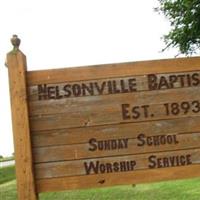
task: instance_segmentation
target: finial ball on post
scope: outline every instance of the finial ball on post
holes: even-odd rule
[[[11,42],[13,46],[13,50],[18,50],[20,45],[21,40],[20,40],[16,34],[15,33],[11,39]]]

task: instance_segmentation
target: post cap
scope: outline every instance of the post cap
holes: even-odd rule
[[[10,40],[13,46],[13,50],[18,50],[20,45],[21,41],[15,33],[12,38]]]

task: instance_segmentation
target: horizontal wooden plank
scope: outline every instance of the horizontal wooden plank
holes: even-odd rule
[[[146,135],[146,136],[159,135],[176,134],[192,132],[200,132],[200,117],[193,117],[191,118],[182,118],[166,120],[147,122],[136,123],[118,124],[114,126],[112,125],[98,126],[67,129],[62,129],[46,131],[36,131],[31,133],[32,137],[33,147],[42,147],[62,145],[69,145],[74,144],[87,143],[90,138],[95,138],[98,140],[108,140],[113,138],[118,139],[126,137],[129,138],[136,138],[138,134],[142,133]]]
[[[130,93],[139,91],[148,90],[147,80],[147,76],[132,77],[126,77],[111,79],[104,79],[90,80],[75,82],[67,82],[56,84],[49,84],[47,85],[43,84],[29,87],[29,101],[32,101],[45,100],[44,96],[46,93],[48,97],[48,88],[50,87],[54,89],[54,95],[51,96],[54,96],[56,100],[57,99],[65,98],[65,99],[73,97],[79,97],[92,96],[105,95],[115,93],[126,93],[130,92]],[[177,81],[177,83],[175,87],[179,87],[180,88],[181,86],[179,81]],[[80,87],[81,92],[77,95],[77,91]],[[44,88],[42,92],[40,92],[40,88]],[[56,94],[56,89],[57,91],[57,97]],[[66,93],[68,95],[65,97]],[[187,85],[186,83],[186,87],[188,87]],[[192,74],[192,72],[189,73]],[[64,88],[66,87],[67,89]]]
[[[41,179],[36,181],[37,191],[40,192],[56,191],[67,190],[80,189],[93,188],[97,188],[116,185],[123,185],[145,183],[180,179],[192,178],[196,177],[200,177],[200,164],[196,165],[179,167],[167,168],[163,168],[147,170],[139,170],[132,172],[125,172],[122,174],[118,173],[108,174],[88,175],[87,177],[83,176],[68,177],[64,177],[48,179]]]
[[[77,82],[71,82],[67,81],[63,83],[55,84],[49,84],[47,85],[43,84],[29,87],[29,101],[45,100],[50,99],[50,100],[55,99],[65,99],[75,97],[95,96],[112,94],[125,93],[133,93],[137,92],[144,91],[158,90],[179,88],[192,87],[200,87],[200,72],[198,71],[193,72],[181,73],[157,74],[152,74],[136,76],[122,77],[110,78],[105,79],[85,80]],[[162,84],[159,82],[164,78],[166,82],[162,82]],[[51,91],[49,94],[49,90]]]
[[[31,71],[27,72],[27,77],[28,85],[36,85],[46,83],[61,83],[67,81],[71,81],[90,80],[95,79],[120,77],[121,75],[125,76],[134,75],[143,75],[151,73],[157,74],[158,73],[168,73],[175,72],[192,71],[199,70],[200,57],[195,57],[191,58],[183,58],[169,59],[159,60],[145,61],[135,62],[121,63],[113,64],[99,65],[83,67],[66,68],[60,69],[43,70],[35,71]]]
[[[135,106],[148,105],[165,104],[163,103],[174,102],[187,101],[196,100],[200,99],[198,94],[200,93],[200,86],[195,88],[188,88],[168,90],[157,91],[153,91],[149,92],[147,91],[138,93],[126,94],[120,94],[105,96],[96,96],[80,98],[63,99],[58,101],[53,100],[45,101],[35,101],[29,103],[30,116],[41,115],[59,114],[68,112],[69,113],[79,113],[82,111],[87,112],[94,111],[99,112],[98,107],[102,106],[109,111],[112,110],[113,106],[117,107],[119,105],[127,103],[132,104],[134,103]]]
[[[188,133],[176,135],[166,135],[154,136],[154,135],[147,137],[144,133],[139,133],[135,139],[129,138],[124,134],[124,137],[119,139],[113,138],[109,140],[98,140],[93,137],[88,139],[87,143],[78,144],[70,145],[62,145],[56,146],[35,148],[33,149],[34,161],[35,163],[46,162],[83,159],[88,159],[102,157],[116,156],[120,156],[146,153],[155,152],[167,151],[188,149],[195,148],[200,148],[200,133]]]
[[[91,97],[80,98],[56,101],[39,101],[30,103],[30,116],[31,130],[45,130],[78,127],[92,126],[108,124],[114,124],[132,122],[147,121],[165,119],[194,116],[198,116],[200,111],[199,98],[200,87],[198,88],[189,88],[168,90],[136,93],[137,94],[120,94],[113,96],[109,95],[105,96]],[[178,110],[171,105],[173,103],[177,104]],[[182,105],[183,102],[188,105]],[[185,111],[185,106],[188,108]],[[121,105],[125,105],[125,108]],[[174,113],[171,113],[172,109]]]
[[[65,161],[45,163],[35,164],[34,168],[35,168],[36,179],[51,178],[61,177],[66,176],[75,176],[84,175],[87,180],[87,175],[106,174],[117,172],[122,174],[126,171],[131,171],[133,172],[139,170],[143,170],[157,168],[172,167],[189,165],[196,164],[200,164],[200,149],[188,149],[186,150],[170,151],[155,153],[157,152],[153,152],[148,154],[130,155],[125,156],[105,157],[101,157],[93,159],[85,159],[81,160]],[[183,160],[180,161],[181,156]],[[178,156],[178,161],[176,160]]]
[[[27,72],[29,89],[29,101],[30,119],[33,142],[34,165],[37,181],[37,188],[39,192],[92,187],[98,187],[125,184],[194,177],[200,176],[200,129],[200,108],[199,87],[200,83],[199,72],[200,57],[186,58],[150,61],[113,64],[74,68],[70,68]],[[148,78],[150,74],[156,74],[161,81],[159,87],[154,90]],[[158,145],[152,144],[152,137],[158,139],[159,135],[168,140],[167,144]],[[94,150],[96,142],[103,139],[104,146],[98,146],[103,149]],[[38,87],[42,91],[48,91],[47,98],[43,96],[38,96]],[[87,89],[79,91],[80,85]],[[147,141],[143,138],[147,136],[151,137]],[[114,148],[109,146],[110,144],[119,146]],[[179,75],[179,81],[175,80]],[[165,80],[171,80],[170,84]],[[70,90],[74,85],[74,91]]]

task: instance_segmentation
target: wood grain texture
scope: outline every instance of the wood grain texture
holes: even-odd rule
[[[100,165],[102,164],[107,165],[107,163],[112,164],[117,162],[117,163],[125,161],[125,162],[130,161],[136,161],[136,166],[135,164],[134,170],[129,170],[133,173],[138,170],[150,170],[149,165],[150,163],[148,159],[151,155],[153,155],[159,158],[163,158],[175,156],[190,155],[191,157],[191,161],[193,165],[200,164],[200,149],[188,149],[186,150],[170,151],[158,152],[154,152],[146,154],[144,152],[140,152],[144,154],[134,155],[134,153],[127,155],[123,156],[123,155],[119,156],[107,157],[101,157],[90,159],[77,160],[65,161],[56,162],[44,163],[36,164],[35,167],[36,178],[39,179],[49,178],[53,178],[69,176],[74,176],[85,175],[86,180],[87,178],[87,174],[84,165],[85,162],[89,164],[91,161],[95,166],[97,162],[99,162],[99,166],[96,171],[91,169],[89,173],[94,175],[99,174],[107,174],[116,172],[113,170],[107,171],[109,170],[104,170],[106,171],[102,173]],[[117,173],[121,173],[122,176],[124,172],[125,171],[120,171]],[[174,167],[175,166],[169,164],[170,168]],[[158,168],[165,168],[163,167],[155,167]],[[184,166],[179,166],[180,168]]]
[[[98,140],[107,140],[115,138],[116,139],[127,137],[128,138],[136,138],[138,134],[142,133],[148,136],[155,135],[159,135],[176,134],[194,132],[200,132],[200,117],[190,117],[188,118],[182,118],[172,119],[157,121],[148,122],[134,123],[118,124],[113,127],[113,125],[108,125],[89,127],[76,128],[62,129],[58,129],[46,131],[32,131],[31,135],[33,139],[33,147],[42,147],[64,145],[69,145],[87,143],[90,138],[95,138]]]
[[[33,141],[34,169],[36,174],[38,191],[57,191],[65,189],[74,189],[138,183],[196,177],[199,176],[200,162],[200,100],[199,96],[200,90],[200,57],[185,58],[162,60],[112,64],[73,68],[46,70],[27,72],[28,81],[29,115],[31,134]],[[108,145],[108,141],[127,140],[127,148],[106,149],[91,151],[89,139],[102,140]],[[138,145],[138,137],[141,133],[147,137],[171,137],[176,138],[176,142],[159,145]],[[117,172],[111,167],[116,163],[133,161],[136,163],[133,170]],[[176,167],[174,160],[184,156],[188,158],[189,166],[183,166]],[[158,157],[158,169],[150,169],[149,162],[152,155]],[[161,80],[158,88],[152,89],[150,74]],[[103,172],[91,170],[85,166],[100,162]],[[170,166],[162,168],[162,161],[166,165],[171,162]],[[107,171],[103,170],[106,165]]]
[[[153,152],[158,152],[174,150],[187,149],[193,149],[200,148],[200,133],[184,133],[186,134],[171,135],[170,139],[170,143],[167,143],[167,136],[169,139],[169,134],[165,136],[162,135],[162,140],[165,144],[160,143],[159,145],[148,145],[138,146],[143,143],[138,139],[129,138],[129,140],[126,135],[120,139],[120,143],[125,137],[128,141],[128,148],[122,148],[125,146],[122,141],[122,147],[121,149],[116,148],[116,149],[105,150],[101,150],[97,149],[94,151],[89,151],[90,148],[94,149],[93,146],[88,143],[77,144],[73,145],[63,145],[47,147],[34,148],[33,150],[35,163],[45,162],[60,161],[70,160],[83,159],[88,159],[102,157],[117,156],[121,156],[133,154],[141,154]],[[117,142],[116,138],[111,138],[110,141],[113,140]],[[97,140],[95,148],[96,148],[98,140]],[[159,142],[161,137],[158,138]],[[153,141],[153,139],[150,140]]]
[[[15,153],[15,157],[16,165],[15,163],[17,182],[18,200],[37,200],[37,194],[35,188],[34,176],[32,168],[32,159],[31,144],[29,124],[28,113],[26,85],[26,59],[22,52],[18,51],[14,52],[15,51],[8,53],[7,58],[9,76],[10,92],[11,103],[12,113],[12,120],[14,141]]]
[[[179,115],[166,115],[165,108],[163,104],[167,103],[171,103],[175,102],[180,103],[184,101],[189,101],[200,100],[199,97],[200,88],[188,88],[168,90],[158,91],[146,92],[131,94],[121,94],[93,97],[75,98],[71,98],[66,100],[52,101],[39,101],[30,103],[30,117],[31,129],[35,131],[56,129],[78,127],[96,126],[98,125],[126,123],[129,122],[136,122],[167,119],[187,117],[194,116],[199,116],[200,112],[192,113],[194,112],[189,112],[185,115],[182,111]],[[140,109],[141,115],[137,119],[131,118],[123,121],[122,114],[122,104],[129,104],[132,106],[137,106],[150,105],[148,118],[142,113],[142,109]]]
[[[98,65],[82,67],[67,68],[59,69],[41,70],[37,71],[29,71],[27,75],[28,79],[28,86],[35,85],[45,83],[62,83],[66,81],[74,81],[89,80],[105,78],[105,77],[110,78],[118,77],[122,76],[139,75],[143,75],[153,73],[157,74],[160,73],[165,73],[190,71],[194,71],[199,70],[200,57],[195,57],[191,58],[184,58],[156,60],[148,61],[132,62],[124,63],[110,64]]]
[[[135,90],[137,91],[126,91],[121,93],[134,93],[144,91],[149,91],[148,82],[148,75],[146,74],[144,75],[134,75],[126,77],[122,77],[124,76],[122,75],[119,77],[112,78],[108,78],[89,80],[84,80],[77,82],[70,81],[66,80],[65,82],[61,83],[48,84],[48,87],[57,87],[59,88],[59,92],[60,96],[65,94],[64,87],[67,85],[71,85],[70,90],[73,85],[77,85],[81,86],[83,84],[87,86],[89,87],[87,88],[92,88],[92,92],[93,92],[92,96],[109,95],[109,89],[108,82],[114,82],[115,86],[118,90],[122,88],[121,82],[123,82],[123,86],[125,89],[129,88],[129,80],[135,80]],[[192,87],[192,86],[188,84],[186,76],[190,76],[191,77],[195,74],[200,74],[200,71],[194,71],[192,72],[188,72],[184,73],[182,72],[176,73],[178,72],[174,73],[157,74],[156,76],[159,80],[162,76],[166,77],[166,80],[170,80],[170,76],[179,76],[179,80],[178,77],[174,85],[173,83],[173,88],[181,88]],[[32,86],[28,87],[28,93],[29,101],[38,101],[38,86],[34,85],[36,86]],[[86,90],[85,94],[79,96],[83,97],[87,96],[91,96],[89,92]],[[76,97],[73,93],[68,97],[63,97],[66,99]],[[102,87],[103,84],[104,86],[102,91],[100,95],[98,89]],[[165,87],[163,87],[159,90],[168,89]],[[181,79],[180,76],[185,76],[185,77]],[[196,87],[200,87],[197,84]]]
[[[69,190],[76,189],[97,188],[116,185],[123,185],[145,183],[149,183],[159,181],[165,181],[169,180],[182,179],[198,177],[200,176],[200,164],[196,165],[180,167],[165,168],[146,170],[139,170],[134,172],[124,172],[123,175],[119,173],[107,174],[101,175],[103,174],[95,175],[88,175],[87,177],[83,176],[68,177],[64,177],[48,179],[43,179],[37,180],[37,188],[39,192],[58,191],[69,189]]]
[[[153,105],[162,104],[170,102],[190,101],[195,100],[199,100],[198,92],[200,94],[200,87],[185,88],[169,90],[155,91],[150,91],[152,92],[147,91],[138,93],[120,94],[101,96],[93,96],[81,98],[75,98],[56,100],[35,101],[29,103],[30,112],[30,116],[43,115],[49,115],[67,113],[80,113],[82,109],[84,112],[100,112],[103,106],[108,112],[113,110],[113,107],[117,107],[117,106],[125,103],[134,104],[135,106],[148,105]]]

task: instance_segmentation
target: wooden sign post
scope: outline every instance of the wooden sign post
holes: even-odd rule
[[[12,121],[14,142],[15,156],[15,165],[17,181],[18,200],[36,200],[37,196],[35,188],[35,184],[33,170],[32,151],[31,146],[30,129],[29,125],[28,108],[27,94],[26,73],[27,73],[26,68],[26,57],[18,48],[19,45],[14,45],[14,50],[7,54],[7,62],[9,77],[10,93],[12,113]],[[15,35],[13,39],[15,43],[20,43]]]
[[[22,193],[20,200],[26,199],[25,195],[30,195],[30,199],[36,199],[35,187],[38,193],[42,192],[101,187],[116,185],[144,183],[158,181],[200,177],[200,57],[123,63],[72,68],[34,71],[26,71],[24,57],[21,52],[8,54],[8,62],[13,119],[13,125],[15,145],[15,151],[17,165],[21,163],[21,168],[17,166],[18,188],[18,193]],[[26,194],[19,188],[23,183],[23,187],[29,188]],[[23,178],[24,173],[29,175]]]

